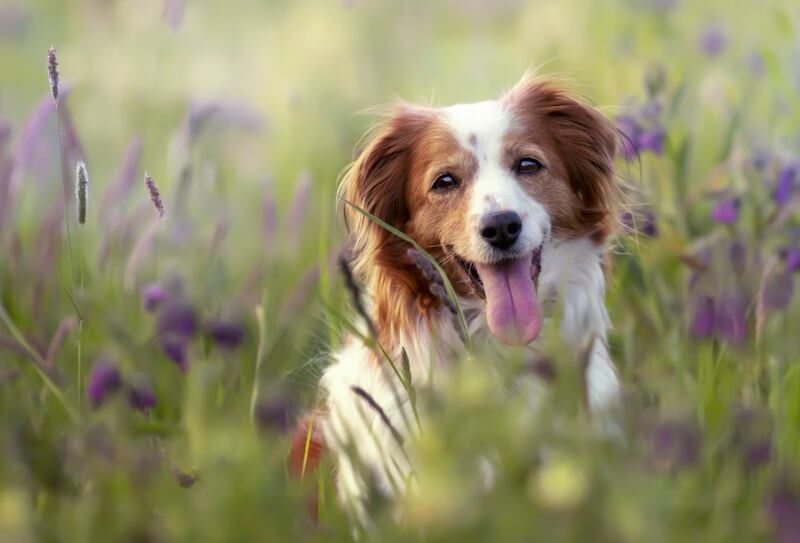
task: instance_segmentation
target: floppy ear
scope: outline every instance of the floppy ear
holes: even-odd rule
[[[392,108],[377,125],[368,137],[366,146],[344,175],[339,191],[344,200],[355,204],[396,228],[402,229],[409,217],[405,199],[405,190],[413,149],[423,131],[431,124],[433,113],[426,109],[405,104],[400,104]],[[358,211],[344,203],[345,219],[353,237],[356,254],[373,251],[392,235]]]
[[[412,301],[420,287],[406,260],[407,243],[392,234],[346,203],[351,202],[403,232],[409,219],[409,213],[405,199],[406,186],[415,148],[424,132],[435,120],[434,111],[421,107],[402,104],[394,107],[375,128],[364,149],[345,174],[338,193],[343,200],[344,215],[351,235],[354,269],[367,283],[375,302],[377,324],[382,333],[392,333],[388,328],[398,323],[404,300]]]
[[[621,198],[621,192],[615,181],[615,160],[618,142],[618,134],[612,123],[596,109],[573,98],[561,88],[551,82],[543,80],[528,80],[520,83],[508,93],[507,98],[519,103],[528,111],[536,115],[546,127],[553,140],[567,172],[570,186],[580,202],[576,218],[581,224],[581,230],[589,234],[597,241],[602,241],[611,233],[616,222],[616,209]]]

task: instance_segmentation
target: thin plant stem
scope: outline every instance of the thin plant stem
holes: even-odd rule
[[[309,456],[315,418],[312,416],[310,419],[307,431],[305,442],[303,459],[301,469],[300,479],[301,483],[303,482]]]
[[[68,182],[65,172],[67,171],[66,166],[66,160],[63,148],[62,140],[61,111],[58,102],[55,102],[55,107],[57,126],[57,130],[59,157],[61,165],[62,176],[62,189],[64,208],[64,217],[67,237],[68,255],[69,255],[72,290],[74,294],[76,285],[75,280],[75,272],[71,239],[71,231],[69,223],[69,213],[67,193],[66,187]]]
[[[82,363],[82,343],[81,339],[83,324],[83,318],[74,300],[74,293],[76,292],[75,267],[72,247],[68,200],[67,195],[67,188],[68,180],[66,172],[68,171],[62,141],[61,112],[58,101],[55,101],[55,106],[57,126],[58,145],[62,176],[62,189],[64,208],[64,218],[66,230],[71,282],[72,285],[71,292],[68,291],[68,296],[79,320],[77,355],[78,360],[76,385],[78,406],[80,403],[81,399]]]
[[[57,384],[47,374],[45,370],[46,362],[43,358],[30,344],[13,321],[1,301],[0,303],[0,318],[9,330],[12,336],[20,345],[34,360],[33,365],[45,385],[64,408],[73,423],[77,423],[80,419],[78,411],[70,404]]]
[[[256,318],[258,325],[258,331],[259,337],[256,356],[253,381],[251,389],[250,406],[250,414],[251,424],[255,424],[255,416],[259,393],[259,389],[261,369],[264,357],[266,344],[266,323],[263,306],[264,296],[262,296],[262,304],[256,307],[255,312]]]
[[[77,399],[78,405],[80,408],[82,396],[82,341],[83,319],[79,319],[78,326],[77,351]]]

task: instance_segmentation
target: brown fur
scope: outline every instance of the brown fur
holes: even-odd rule
[[[611,122],[596,110],[577,101],[552,83],[544,80],[531,79],[521,82],[503,97],[503,101],[517,114],[520,124],[517,130],[524,133],[528,130],[536,130],[557,153],[573,193],[577,196],[579,205],[569,209],[560,206],[553,220],[553,226],[564,229],[572,238],[589,235],[597,242],[604,242],[613,232],[616,221],[616,211],[620,198],[620,192],[614,178],[614,162],[617,148],[618,136]],[[569,214],[574,216],[567,220]]]
[[[424,135],[437,121],[435,110],[402,104],[395,107],[377,128],[370,142],[345,174],[340,191],[341,196],[395,227],[404,231],[409,215],[405,192],[415,152]],[[406,255],[408,244],[373,222],[358,211],[345,204],[345,218],[350,228],[354,246],[354,268],[357,274],[365,279],[375,302],[375,317],[381,342],[388,346],[392,344],[401,330],[413,328],[414,305],[424,308],[431,305],[425,284]]]

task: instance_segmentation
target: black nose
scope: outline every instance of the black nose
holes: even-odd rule
[[[500,249],[507,249],[512,246],[519,236],[522,229],[522,221],[519,215],[513,211],[502,211],[489,214],[483,217],[480,222],[480,233],[483,238],[493,246]]]

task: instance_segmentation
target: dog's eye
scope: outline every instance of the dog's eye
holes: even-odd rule
[[[534,174],[538,172],[543,169],[543,165],[538,160],[531,158],[527,157],[519,160],[516,165],[516,172],[519,174]]]
[[[438,191],[442,191],[452,189],[458,186],[458,182],[451,174],[445,174],[438,177],[433,183],[432,190]]]

